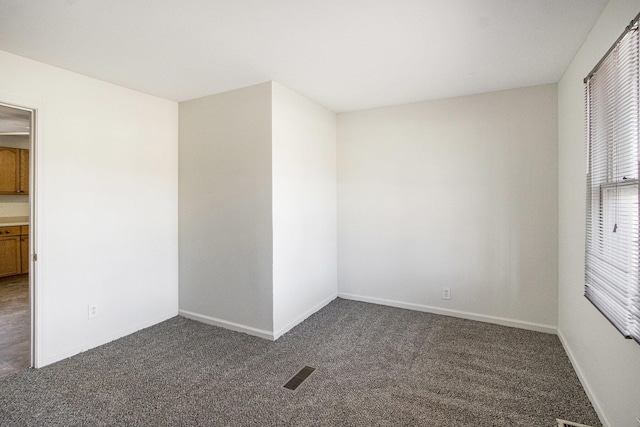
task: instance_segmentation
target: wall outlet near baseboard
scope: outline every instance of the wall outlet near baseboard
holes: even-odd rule
[[[92,304],[88,305],[88,319],[91,319],[97,317],[98,313],[98,305],[96,304]]]
[[[443,287],[442,290],[442,299],[446,300],[450,300],[451,298],[451,289],[448,287]]]

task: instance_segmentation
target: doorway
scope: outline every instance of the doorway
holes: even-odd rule
[[[34,357],[34,283],[32,271],[33,237],[33,206],[34,184],[33,175],[35,136],[35,110],[0,103],[0,377],[10,374],[18,370],[33,366]]]

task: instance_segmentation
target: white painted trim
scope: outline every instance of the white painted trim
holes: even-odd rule
[[[302,322],[307,318],[324,307],[337,298],[337,294],[333,294],[327,298],[305,312],[289,323],[285,326],[274,333],[274,339],[276,340]]]
[[[600,420],[604,427],[612,427],[598,399],[590,386],[573,353],[568,343],[560,329],[558,329],[557,334],[572,365],[580,381]]]
[[[37,367],[40,368],[73,356],[116,340],[170,319],[178,315],[177,311],[171,311],[171,312],[148,321],[142,322],[133,326],[125,328],[115,333],[100,337],[75,348],[62,352],[56,354],[46,358],[43,363]]]
[[[275,340],[273,332],[252,327],[205,315],[184,310],[179,310],[179,315],[180,315],[189,319],[201,322],[207,324],[220,327],[222,328],[244,333],[254,336],[273,341]]]
[[[44,358],[40,349],[43,347],[43,339],[45,326],[41,319],[41,313],[45,312],[43,295],[39,264],[32,260],[32,255],[38,253],[38,242],[40,238],[40,219],[38,215],[38,207],[42,196],[41,185],[38,181],[39,177],[39,172],[42,168],[39,153],[42,146],[43,137],[42,114],[45,104],[38,99],[26,97],[12,93],[1,92],[0,97],[0,103],[27,110],[32,111],[32,126],[30,140],[30,173],[29,206],[30,212],[29,229],[29,256],[30,260],[29,277],[30,333],[30,365],[35,368],[45,366]]]
[[[557,327],[550,325],[505,318],[461,311],[418,304],[357,295],[344,293],[338,293],[338,297],[346,299],[371,303],[424,312],[484,322],[534,331],[553,334],[557,334]]]

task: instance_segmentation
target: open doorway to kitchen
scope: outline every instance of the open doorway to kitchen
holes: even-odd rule
[[[32,178],[33,172],[33,149],[35,145],[35,111],[20,107],[0,103],[0,377],[33,365],[34,343],[34,279],[31,273],[33,232],[33,207],[34,183]]]

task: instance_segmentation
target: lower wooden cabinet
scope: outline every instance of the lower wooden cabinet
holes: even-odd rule
[[[10,276],[19,274],[28,273],[29,269],[29,247],[28,226],[8,226],[6,227],[0,227],[0,277]]]
[[[29,235],[23,235],[20,240],[21,260],[21,274],[25,274],[29,272]]]
[[[21,274],[21,259],[20,236],[12,236],[8,237],[0,237],[0,277],[9,276],[19,274]]]

